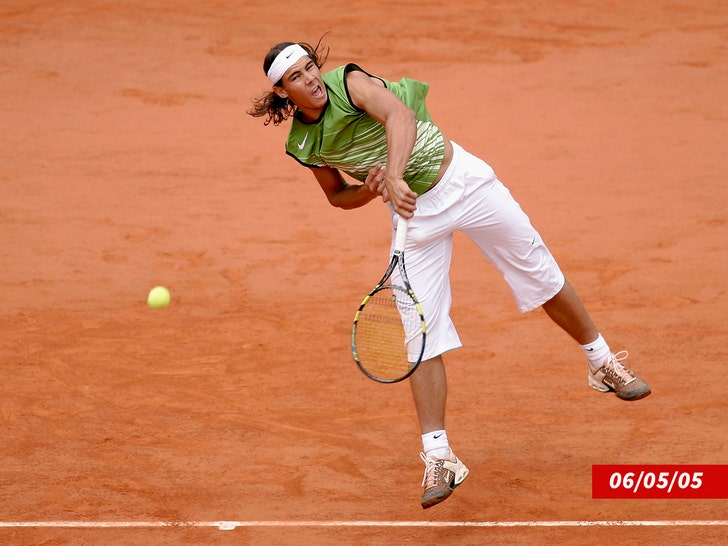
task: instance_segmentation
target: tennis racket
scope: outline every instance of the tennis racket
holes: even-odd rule
[[[424,352],[426,337],[426,325],[422,309],[411,287],[405,268],[404,249],[407,235],[408,221],[399,217],[393,255],[384,276],[364,299],[356,312],[352,329],[352,352],[354,360],[365,375],[376,381],[384,383],[393,383],[404,380],[412,374],[420,363]]]

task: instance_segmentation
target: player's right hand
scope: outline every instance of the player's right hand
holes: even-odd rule
[[[370,191],[381,195],[385,203],[389,201],[389,196],[384,182],[386,174],[386,167],[380,163],[371,168],[364,183]]]

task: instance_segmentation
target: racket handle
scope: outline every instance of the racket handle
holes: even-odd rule
[[[403,251],[405,247],[408,225],[408,220],[404,218],[399,217],[397,225],[396,236],[394,250],[397,251]]]

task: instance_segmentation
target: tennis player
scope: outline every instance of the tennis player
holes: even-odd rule
[[[536,230],[490,166],[447,138],[431,119],[425,104],[428,84],[406,78],[393,82],[370,74],[352,63],[321,73],[329,50],[319,44],[283,42],[271,48],[262,65],[273,89],[255,100],[248,113],[277,126],[290,117],[292,121],[285,152],[311,171],[332,206],[349,209],[363,206],[381,196],[392,212],[394,238],[397,215],[410,220],[406,250],[408,276],[424,310],[428,330],[426,352],[410,383],[421,432],[425,467],[421,505],[426,509],[446,499],[468,474],[468,470],[451,449],[445,427],[447,383],[442,354],[462,346],[450,316],[451,298],[449,275],[454,231],[460,231],[469,237],[506,280],[521,313],[542,307],[550,318],[580,345],[587,359],[588,385],[599,392],[613,392],[622,400],[637,400],[651,393],[649,386],[625,366],[626,350],[614,355]],[[342,172],[355,180],[348,182]]]

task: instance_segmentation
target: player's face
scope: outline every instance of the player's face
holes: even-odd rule
[[[320,71],[313,60],[308,57],[301,57],[284,75],[282,79],[282,87],[274,87],[275,91],[281,96],[289,98],[307,118],[313,120],[318,118],[328,99],[326,88],[322,79]]]

